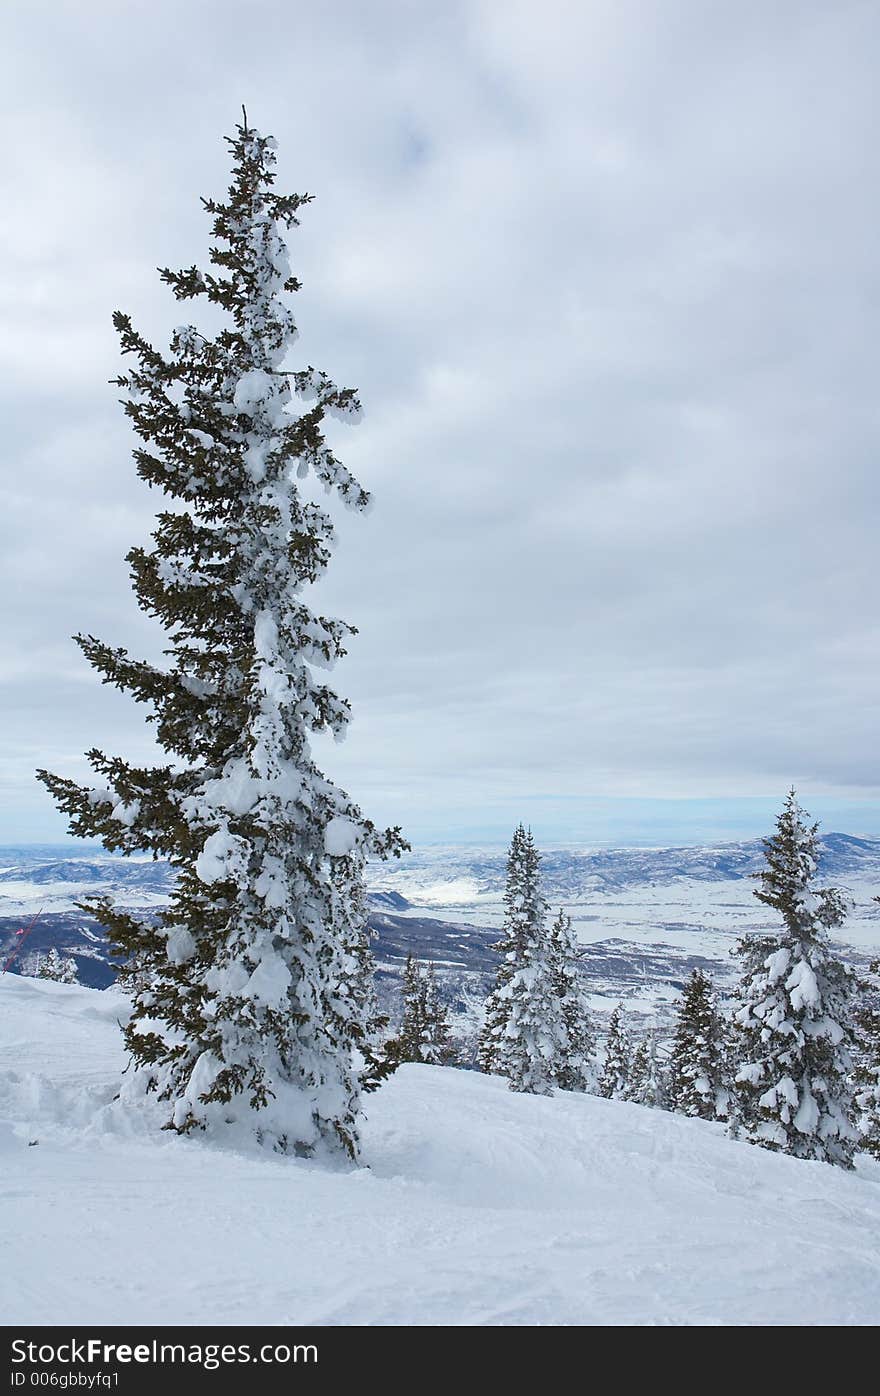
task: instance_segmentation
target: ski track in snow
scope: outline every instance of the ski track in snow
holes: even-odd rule
[[[0,1301],[6,1324],[623,1324],[656,1325],[779,1324],[873,1324],[880,1318],[880,1165],[862,1159],[855,1174],[783,1157],[725,1139],[721,1127],[614,1101],[560,1094],[550,1099],[513,1095],[500,1080],[448,1069],[407,1066],[366,1102],[363,1168],[346,1169],[234,1152],[156,1132],[150,1110],[121,1112],[112,1100],[124,1062],[116,1019],[126,1008],[120,995],[10,976],[0,977],[0,1246]]]

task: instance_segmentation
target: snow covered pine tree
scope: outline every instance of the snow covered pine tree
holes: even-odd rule
[[[99,836],[110,849],[168,857],[178,876],[169,907],[153,924],[104,903],[91,907],[126,960],[134,1010],[124,1038],[136,1068],[126,1079],[125,1096],[154,1092],[167,1106],[167,1129],[234,1134],[286,1153],[357,1152],[360,1074],[371,1031],[363,879],[365,856],[387,857],[405,846],[397,829],[380,833],[313,763],[310,733],[345,734],[350,707],[314,674],[342,657],[351,626],[310,611],[300,593],[325,572],[335,531],[329,514],[297,486],[309,476],[355,511],[366,510],[370,497],[332,452],[322,431],[325,415],[353,422],[361,414],[357,396],[310,367],[293,373],[283,363],[298,334],[284,293],[296,291],[283,236],[310,197],[274,193],[275,142],[248,126],[246,116],[232,139],[233,175],[226,202],[202,201],[213,220],[212,272],[162,270],[161,277],[180,302],[203,296],[230,318],[213,340],[188,324],[175,329],[167,357],[152,347],[121,312],[113,316],[123,350],[137,365],[116,381],[125,393],[124,408],[145,446],[134,451],[139,476],[172,497],[178,507],[159,514],[152,552],[135,547],[128,555],[138,602],[170,635],[169,666],[155,667],[89,636],[76,637],[89,662],[111,683],[152,706],[158,739],[171,763],[143,769],[95,750],[88,757],[101,782],[94,790],[44,771],[39,774],[79,836]],[[293,411],[291,387],[311,407]]]
[[[595,1065],[593,1061],[595,1042],[579,980],[577,954],[571,919],[561,909],[550,931],[553,989],[565,1030],[565,1045],[556,1074],[556,1084],[562,1089],[581,1092],[593,1090],[595,1082]]]
[[[853,1122],[854,1108],[850,1082],[854,976],[832,953],[828,933],[845,921],[845,900],[836,889],[813,889],[818,853],[817,824],[809,825],[792,789],[777,822],[777,833],[764,843],[766,863],[756,897],[783,917],[780,933],[744,938],[736,948],[744,966],[738,1006],[733,1017],[739,1028],[737,1043],[736,1106],[743,1137],[766,1148],[850,1168],[857,1137]]]
[[[422,1048],[422,1059],[425,1063],[437,1065],[447,1064],[455,1054],[449,1027],[449,1014],[447,1006],[440,994],[434,963],[429,962],[424,972],[424,1012],[426,1028],[424,1042]]]
[[[880,1160],[880,981],[880,960],[871,963],[869,974],[862,979],[859,1003],[855,1017],[856,1025],[856,1043],[854,1079],[861,1149]]]
[[[599,1081],[598,1094],[605,1098],[626,1099],[629,1082],[631,1046],[628,1035],[622,1023],[623,1007],[619,1002],[611,1014],[605,1048],[605,1058]]]
[[[407,957],[402,978],[402,1014],[399,1032],[390,1045],[390,1049],[395,1058],[401,1062],[421,1061],[420,1049],[422,1038],[424,1011],[423,983],[417,960],[410,952]]]
[[[511,1090],[529,1093],[550,1094],[565,1054],[565,1031],[560,1004],[554,992],[552,947],[545,928],[546,906],[540,890],[540,858],[531,832],[520,826],[515,831],[508,854],[505,921],[503,937],[495,947],[502,955],[495,987],[488,999],[480,1052],[481,1068],[507,1076]]]
[[[500,939],[491,948],[500,956],[495,985],[485,1001],[483,1026],[480,1035],[477,1057],[480,1069],[489,1075],[498,1071],[498,1055],[501,1039],[508,1017],[508,1004],[502,993],[513,972],[518,953],[515,904],[518,908],[521,892],[521,867],[525,834],[525,827],[521,824],[515,829],[508,852],[505,897],[506,914]]]
[[[658,1031],[652,1027],[640,1041],[629,1065],[629,1070],[623,1097],[628,1101],[660,1109],[668,1109],[668,1093],[667,1074],[660,1060],[658,1049]]]
[[[55,947],[51,947],[45,957],[40,958],[36,971],[36,977],[66,984],[78,984],[77,964],[72,957],[63,957]]]
[[[388,1045],[389,1056],[396,1062],[413,1062],[442,1065],[449,1061],[453,1051],[449,1033],[447,1008],[440,998],[433,963],[424,967],[410,954],[407,958],[402,983],[403,1013],[399,1033]]]
[[[724,1022],[717,1009],[712,981],[698,967],[690,976],[679,1008],[669,1066],[669,1103],[673,1110],[690,1116],[708,1119],[727,1118],[729,1104],[727,1035]]]

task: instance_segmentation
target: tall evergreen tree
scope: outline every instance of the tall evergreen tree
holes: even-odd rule
[[[499,1070],[498,1054],[509,1015],[509,1006],[504,991],[521,957],[526,934],[524,923],[528,916],[537,914],[537,908],[530,909],[523,904],[523,867],[526,832],[521,822],[514,831],[508,853],[507,861],[505,895],[505,917],[500,938],[491,948],[500,956],[495,985],[484,1004],[484,1019],[478,1047],[478,1062],[481,1070],[490,1074]]]
[[[565,1033],[565,1042],[556,1075],[556,1084],[563,1089],[582,1092],[592,1090],[595,1084],[595,1066],[593,1059],[595,1040],[579,980],[577,950],[570,918],[561,909],[550,931],[552,983],[556,1011],[560,1013]]]
[[[487,1004],[480,1062],[490,1063],[488,1068],[506,1076],[513,1091],[548,1095],[555,1084],[565,1052],[565,1031],[560,1005],[555,995],[553,951],[546,929],[546,905],[540,889],[540,858],[531,832],[519,826],[514,834],[508,858],[505,925],[501,941],[496,947],[503,955],[495,986]]]
[[[766,866],[754,895],[782,917],[779,933],[744,939],[737,947],[744,968],[735,1019],[738,1025],[737,1111],[743,1136],[765,1148],[850,1167],[856,1140],[853,1100],[850,1082],[853,1003],[853,976],[832,952],[828,934],[845,920],[845,902],[838,890],[814,887],[818,854],[817,824],[809,824],[792,790],[779,817],[775,835],[764,843]]]
[[[213,339],[190,324],[176,328],[163,355],[119,312],[113,320],[132,368],[117,379],[126,412],[143,444],[134,453],[139,476],[175,501],[158,519],[151,551],[136,546],[128,555],[138,604],[168,632],[167,664],[155,667],[86,634],[77,641],[102,678],[147,704],[169,763],[146,769],[93,750],[88,756],[100,782],[92,789],[44,771],[39,774],[79,836],[96,837],[123,853],[145,850],[169,859],[178,876],[169,907],[151,922],[100,901],[93,909],[125,960],[134,1009],[124,1038],[135,1064],[123,1094],[153,1091],[166,1104],[168,1129],[246,1130],[266,1147],[303,1154],[339,1149],[356,1154],[360,1085],[356,1057],[365,1039],[361,908],[352,906],[363,858],[400,853],[400,831],[379,832],[314,764],[309,745],[312,732],[343,736],[351,709],[317,674],[343,656],[351,627],[310,610],[302,595],[328,565],[335,531],[327,510],[305,494],[307,477],[360,513],[370,497],[337,458],[323,434],[327,415],[354,422],[361,412],[357,396],[311,367],[292,373],[284,364],[297,333],[286,293],[298,291],[283,237],[310,196],[274,193],[275,144],[247,124],[246,116],[230,143],[234,170],[226,201],[203,201],[213,221],[212,271],[164,269],[160,277],[180,302],[203,297],[228,320]]]
[[[619,1002],[611,1014],[606,1040],[604,1061],[599,1080],[598,1094],[605,1098],[626,1099],[628,1091],[631,1061],[631,1046],[628,1034],[623,1024],[623,1007]]]
[[[62,956],[54,945],[49,950],[46,955],[39,960],[36,972],[36,977],[66,984],[78,984],[78,977],[76,961],[72,957]]]
[[[712,980],[698,968],[693,971],[687,984],[679,1007],[672,1050],[669,1063],[669,1101],[672,1109],[686,1115],[708,1119],[727,1118],[729,1103],[728,1075],[729,1071],[727,1033],[716,1003]]]

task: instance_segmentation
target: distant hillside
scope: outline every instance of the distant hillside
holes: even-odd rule
[[[697,965],[712,972],[723,986],[733,974],[730,950],[737,936],[767,921],[752,895],[752,878],[763,862],[760,840],[712,846],[657,849],[548,849],[542,859],[544,889],[551,906],[562,905],[572,916],[580,941],[584,983],[597,1013],[604,1014],[618,998],[627,1001],[633,1011],[661,1021],[667,1019],[688,973]],[[422,848],[395,863],[371,867],[370,905],[380,998],[394,1021],[398,1013],[401,970],[408,952],[436,963],[445,996],[456,1013],[472,1020],[495,971],[493,945],[502,916],[506,853],[502,849]],[[103,894],[144,915],[154,914],[168,901],[173,875],[165,862],[114,857],[99,848],[72,845],[0,849],[0,955],[8,955],[22,926],[39,913],[16,970],[26,969],[53,945],[75,958],[82,983],[103,989],[114,980],[113,958],[103,932],[74,905],[83,896]],[[822,844],[823,876],[850,888],[859,910],[845,930],[854,962],[865,959],[880,945],[880,910],[871,899],[880,888],[880,841],[829,832]]]

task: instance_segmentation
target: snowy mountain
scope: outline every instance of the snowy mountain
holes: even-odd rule
[[[580,944],[583,975],[596,1014],[604,1017],[619,998],[625,1000],[631,1012],[664,1022],[692,968],[702,967],[725,985],[734,972],[730,951],[739,935],[769,924],[767,913],[754,898],[752,877],[763,861],[760,840],[703,847],[606,849],[552,848],[542,853],[542,880],[551,907],[562,905],[572,917]],[[458,1013],[469,1018],[488,985],[496,962],[491,948],[502,920],[506,850],[494,848],[426,847],[390,864],[372,864],[370,898],[380,996],[396,1018],[400,974],[408,952],[435,963],[447,998]],[[123,905],[149,913],[165,904],[171,885],[170,869],[161,861],[110,856],[95,846],[0,848],[0,955],[9,955],[19,929],[40,913],[27,942],[27,954],[44,953],[53,944],[76,958],[82,983],[103,988],[114,980],[109,947],[99,928],[74,907],[77,897],[105,893]],[[843,930],[847,956],[855,963],[865,963],[880,947],[880,907],[872,900],[880,889],[880,841],[831,832],[823,838],[822,876],[848,890],[854,908]]]
[[[0,1167],[6,1196],[16,1200],[4,1212],[3,1314],[6,1324],[144,1324],[566,1325],[874,1324],[880,1287],[880,1165],[860,1157],[855,1173],[777,1155],[725,1138],[721,1126],[615,1101],[565,1093],[548,1098],[513,1095],[501,1080],[446,1068],[407,1066],[368,1100],[362,1167],[347,1171],[212,1146],[155,1131],[148,1113],[114,1103],[123,1058],[116,1018],[126,1010],[122,996],[6,975],[0,982]]]
[[[32,970],[35,958],[54,946],[75,958],[81,983],[102,989],[114,982],[113,955],[101,927],[76,907],[77,899],[98,895],[110,896],[120,905],[148,914],[165,906],[172,884],[172,873],[165,862],[114,857],[94,848],[85,855],[70,856],[70,847],[37,846],[28,848],[0,848],[0,970],[15,947],[18,932],[33,923],[21,952],[12,965],[13,972]],[[395,999],[400,972],[409,952],[434,961],[448,983],[449,996],[455,1000],[458,975],[491,976],[495,962],[490,947],[495,938],[494,931],[460,924],[448,924],[413,913],[405,897],[391,888],[371,892],[380,991],[390,1002]]]
[[[686,883],[713,884],[746,881],[759,871],[763,858],[763,843],[759,839],[715,845],[665,848],[617,848],[587,849],[564,847],[542,850],[542,880],[549,902],[569,904],[639,888],[669,888]],[[401,893],[413,904],[448,913],[449,908],[482,908],[488,916],[497,917],[503,895],[507,850],[452,847],[421,848],[392,865],[374,870],[378,884]],[[880,888],[880,841],[832,832],[822,837],[821,877],[833,881],[868,881]]]
[[[686,977],[695,966],[711,972],[723,989],[737,972],[730,954],[740,936],[774,924],[772,914],[754,898],[754,877],[764,861],[761,839],[717,845],[669,848],[588,849],[569,847],[542,850],[542,884],[551,909],[561,907],[571,916],[580,945],[582,968],[594,1011],[605,1016],[618,998],[626,1001],[629,1010],[651,1020],[666,1022]],[[381,885],[407,898],[407,916],[473,924],[496,929],[502,924],[506,850],[450,847],[419,850],[377,873]],[[846,892],[852,908],[839,937],[844,956],[853,964],[865,964],[880,950],[880,908],[874,899],[880,889],[880,841],[832,832],[822,838],[820,875]]]

